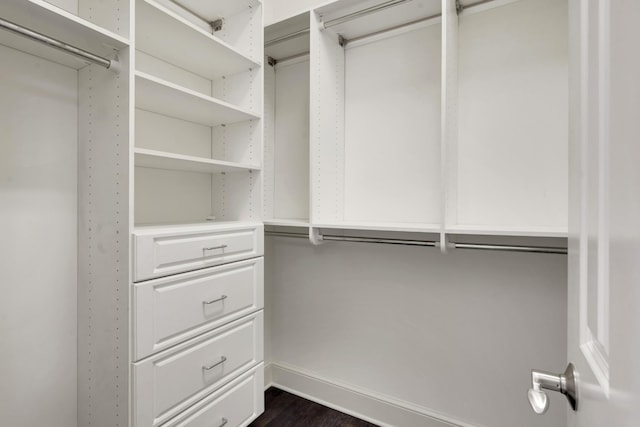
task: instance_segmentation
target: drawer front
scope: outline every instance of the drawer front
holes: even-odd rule
[[[137,426],[156,426],[162,424],[214,391],[233,378],[262,362],[263,358],[263,316],[262,311],[233,322],[218,329],[134,364],[133,369],[135,393],[134,416]]]
[[[156,234],[134,234],[134,281],[136,282],[183,272],[190,271],[255,257],[263,255],[264,247],[263,226],[249,226],[223,230],[192,231],[181,233],[165,233],[160,231]]]
[[[135,361],[196,336],[202,333],[263,308],[264,303],[263,280],[263,258],[252,259],[144,282],[134,285],[134,313]]]
[[[264,411],[264,366],[261,364],[234,380],[162,426],[162,427],[244,427],[248,425]]]

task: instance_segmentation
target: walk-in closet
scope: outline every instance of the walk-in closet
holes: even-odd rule
[[[640,61],[628,42],[639,37],[640,4],[599,0],[1,0],[0,13],[0,425],[10,427],[270,427],[298,426],[461,427],[635,427],[640,419],[636,298],[640,247],[637,150],[638,126]]]

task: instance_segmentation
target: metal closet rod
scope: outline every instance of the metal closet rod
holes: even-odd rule
[[[175,0],[171,0],[172,3],[179,8],[185,11],[194,17],[198,19],[204,23],[210,26],[210,29],[212,34],[216,32],[221,31],[224,23],[223,19],[221,18],[211,21],[204,17],[200,15],[191,9]]]
[[[75,56],[108,69],[110,69],[115,61],[110,60],[87,51],[50,37],[4,19],[0,18],[0,28],[4,29],[27,38],[47,45],[64,52]]]
[[[389,1],[370,7],[361,10],[336,18],[330,20],[322,23],[323,28],[328,28],[347,22],[357,19],[361,17],[381,11],[413,0],[389,0]]]
[[[368,15],[373,14],[398,5],[408,2],[413,0],[389,0],[389,1],[367,8],[333,19],[321,23],[323,28],[328,28],[348,22]],[[442,17],[442,12],[431,16],[398,25],[366,35],[345,41],[349,42],[380,34],[422,22],[437,18]],[[459,14],[467,7],[473,7],[492,2],[493,0],[481,0],[469,6],[464,6],[457,0],[456,3],[456,13]]]
[[[265,42],[265,48],[280,43],[296,38],[306,35],[310,33],[310,29],[306,28],[308,29],[304,29],[287,34]]]
[[[449,243],[449,247],[453,249],[465,249],[482,250],[535,253],[556,254],[567,254],[567,248],[562,248],[535,246],[506,245],[486,244],[458,243]],[[386,244],[412,246],[433,247],[437,247],[440,242],[410,239],[392,239],[365,237],[326,235],[322,235],[322,240],[329,241],[338,241],[364,243]],[[308,240],[308,235],[301,233],[269,231],[265,231],[265,235],[280,237],[303,238]]]

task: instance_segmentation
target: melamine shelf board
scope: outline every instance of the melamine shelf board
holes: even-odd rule
[[[142,72],[136,71],[136,108],[208,126],[215,126],[240,122],[260,118],[256,114],[236,107],[230,104],[217,99],[163,80]]]
[[[137,0],[136,25],[136,48],[146,53],[194,73],[210,79],[214,79],[224,76],[236,74],[260,66],[260,61],[251,59],[228,44],[174,12],[153,0]]]
[[[129,46],[129,41],[125,38],[42,0],[1,0],[0,5],[0,17],[29,29],[106,58],[113,59],[118,51]],[[53,48],[2,29],[0,29],[0,44],[58,63],[76,69],[84,68],[90,63]]]
[[[531,227],[521,226],[517,227],[497,226],[469,225],[448,226],[445,231],[449,234],[472,235],[503,236],[526,237],[568,237],[568,231],[566,227]]]
[[[136,166],[160,169],[194,172],[207,173],[224,173],[243,172],[253,170],[260,170],[259,166],[210,159],[159,151],[140,148],[134,149]]]
[[[210,221],[183,223],[169,223],[147,224],[135,224],[133,232],[136,236],[154,235],[160,233],[172,233],[181,234],[193,232],[212,231],[226,230],[249,227],[260,227],[263,223],[249,220],[243,220],[231,221],[227,220],[225,221]]]
[[[299,219],[266,219],[263,221],[265,225],[276,226],[302,227],[307,227],[310,225],[308,219],[301,218]]]
[[[441,227],[437,224],[403,223],[373,222],[338,222],[334,223],[315,223],[310,225],[315,228],[336,229],[368,230],[377,231],[392,231],[413,232],[438,233],[441,231]]]
[[[209,21],[232,16],[247,9],[259,6],[262,2],[259,0],[219,0],[213,1],[191,0],[171,0],[200,16],[204,17]]]

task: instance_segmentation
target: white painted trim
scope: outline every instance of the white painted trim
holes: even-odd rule
[[[328,407],[375,424],[382,427],[483,427],[483,426],[462,421],[421,406],[370,391],[353,385],[322,377],[316,374],[297,367],[282,363],[270,363],[265,369],[265,390],[272,386]]]

